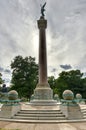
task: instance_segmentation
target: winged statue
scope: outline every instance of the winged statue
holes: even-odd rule
[[[45,8],[46,3],[45,1],[44,5],[41,6],[41,13],[43,17],[45,16],[44,11],[45,11],[44,7]]]

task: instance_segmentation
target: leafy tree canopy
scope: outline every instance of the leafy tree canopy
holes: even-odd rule
[[[49,77],[48,80],[49,83],[51,88],[53,89],[55,95],[56,92],[58,94],[60,98],[62,98],[62,94],[64,90],[69,89],[73,91],[75,95],[78,93],[82,94],[82,97],[85,98],[86,98],[86,78],[83,78],[83,73],[80,72],[80,70],[72,70],[70,71],[66,71],[68,72],[64,71],[63,71],[58,75],[60,76],[56,79],[55,80],[54,76]]]
[[[12,62],[11,63],[11,69],[13,70],[12,73],[12,79],[11,84],[12,82],[11,89],[12,89],[16,90],[19,94],[20,98],[23,97],[30,98],[31,94],[33,93],[33,89],[34,89],[37,83],[38,77],[38,66],[35,61],[35,58],[31,57],[32,56],[23,58],[22,56],[16,56]]]
[[[4,83],[4,80],[2,78],[2,74],[0,72],[0,84]]]
[[[69,89],[73,91],[75,93],[73,94],[80,93],[83,95],[83,84],[82,79],[83,73],[80,72],[80,70],[72,70],[67,72],[63,71],[59,74],[59,75],[58,79],[56,81],[58,92],[61,98],[62,96],[62,94],[64,90]]]

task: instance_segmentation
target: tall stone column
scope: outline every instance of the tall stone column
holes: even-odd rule
[[[33,105],[37,105],[41,106],[45,105],[43,106],[50,105],[55,105],[58,103],[54,100],[53,99],[53,91],[50,87],[48,83],[47,76],[47,56],[46,41],[46,32],[47,24],[47,20],[45,20],[44,16],[41,16],[39,20],[37,21],[39,32],[39,80],[37,85],[34,91],[34,99],[29,102]]]
[[[36,22],[38,22],[39,34],[39,84],[47,84],[48,83],[47,80],[47,61],[46,46],[46,30],[45,30],[47,27],[47,20],[44,19],[44,16],[42,19],[42,17]]]
[[[46,42],[46,35],[47,21],[44,17],[39,17],[41,18],[37,21],[39,32],[39,81],[37,85],[35,90],[34,91],[34,96],[35,100],[51,100],[53,97],[53,92],[48,83],[47,78],[47,57]]]

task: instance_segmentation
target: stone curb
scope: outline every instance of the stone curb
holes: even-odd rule
[[[47,121],[43,120],[20,120],[12,119],[8,119],[0,118],[0,121],[12,122],[23,123],[73,123],[82,122],[86,122],[86,119],[76,120],[45,120]]]

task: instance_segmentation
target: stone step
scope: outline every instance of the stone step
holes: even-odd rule
[[[86,119],[86,115],[83,115],[83,118]]]
[[[13,119],[17,119],[26,120],[66,120],[66,118],[64,117],[34,117],[36,116],[32,117],[28,117],[18,116],[14,116]]]
[[[43,114],[41,113],[46,114],[51,114],[49,113],[54,114],[63,114],[61,113],[63,112],[59,111],[54,110],[56,111],[52,110],[54,111],[42,110],[22,110],[19,112],[17,113],[26,114],[36,114],[34,113]]]
[[[82,115],[83,113],[83,118],[86,119],[86,109],[81,109]]]
[[[84,119],[86,119],[86,116],[83,116]]]
[[[86,109],[81,109],[81,112],[86,112]]]
[[[37,111],[35,112],[40,111],[38,112],[42,111],[46,112],[47,110],[49,112],[54,111],[58,112],[62,110],[56,110],[52,109],[52,110],[47,109],[43,109],[39,110],[41,109],[34,110],[28,109],[30,110],[20,110],[23,111],[28,111],[26,112],[33,111]]]
[[[45,110],[22,110],[16,114],[13,118],[14,119],[18,119],[21,120],[19,119],[24,120],[66,120],[66,118],[64,114],[59,110],[47,110],[43,109]]]
[[[14,116],[16,116],[29,117],[65,117],[65,115],[61,114],[54,114],[56,113],[52,114],[54,113],[50,114],[52,113],[47,114],[45,113],[46,114],[42,113],[35,113],[31,114],[33,113],[29,114],[31,113],[27,114],[19,113]]]
[[[84,115],[86,113],[86,109],[81,109],[81,111]]]
[[[86,113],[81,113],[84,115],[86,115]]]

